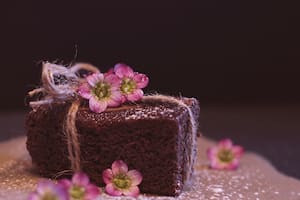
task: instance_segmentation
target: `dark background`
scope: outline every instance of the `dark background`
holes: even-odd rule
[[[157,91],[162,93],[198,97],[202,106],[202,130],[205,135],[215,139],[230,137],[250,150],[258,152],[268,158],[279,169],[287,174],[300,178],[299,144],[300,140],[299,116],[300,108],[299,76],[300,53],[299,8],[289,1],[235,1],[212,0],[204,1],[83,1],[79,3],[74,1],[62,1],[58,3],[39,1],[12,1],[2,6],[0,39],[1,67],[0,89],[1,93],[0,108],[5,119],[1,124],[11,130],[15,130],[14,113],[25,110],[24,99],[26,92],[38,85],[41,68],[41,61],[55,61],[67,64],[74,60],[89,62],[99,67],[104,71],[118,62],[124,62],[150,77],[149,91]]]

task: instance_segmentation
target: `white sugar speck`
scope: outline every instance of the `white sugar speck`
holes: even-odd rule
[[[224,191],[223,190],[222,188],[213,188],[212,191],[216,193],[220,193]]]
[[[208,187],[208,190],[210,190],[215,193],[220,193],[224,192],[223,187],[222,189],[222,185],[212,185]]]

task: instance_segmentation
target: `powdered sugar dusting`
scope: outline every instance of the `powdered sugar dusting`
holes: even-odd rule
[[[173,120],[177,118],[183,113],[185,113],[185,108],[179,107],[175,105],[169,104],[148,105],[146,104],[137,104],[135,105],[125,105],[121,107],[115,108],[109,108],[106,112],[98,113],[95,118],[95,114],[90,112],[88,108],[80,110],[78,114],[85,113],[85,116],[89,116],[85,119],[89,122],[91,120],[96,121],[100,124],[125,121],[129,120],[152,119],[171,119]],[[115,110],[120,110],[117,112],[112,112]],[[109,119],[111,120],[106,120]]]
[[[125,116],[125,120],[130,120],[147,119],[155,119],[159,117],[160,116],[164,116],[168,118],[173,118],[173,115],[175,111],[173,108],[170,108],[160,105],[156,106],[150,107],[143,107],[145,108],[140,107],[136,108],[132,108],[128,110],[126,115]]]

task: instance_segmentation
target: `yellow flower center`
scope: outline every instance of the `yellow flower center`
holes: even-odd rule
[[[85,194],[85,188],[78,186],[73,186],[70,190],[69,192],[72,200],[83,200],[83,198]]]
[[[111,94],[110,87],[111,89],[110,84],[108,84],[105,82],[100,82],[95,85],[95,86],[92,90],[92,91],[96,97],[100,100],[101,99],[109,98]]]
[[[120,87],[122,93],[126,94],[130,94],[132,92],[136,89],[136,85],[135,81],[132,81],[134,80],[128,78],[124,78],[122,81],[121,85],[121,89]]]
[[[231,162],[233,160],[234,156],[231,150],[222,149],[224,150],[220,150],[218,153],[218,157],[220,161],[224,162],[228,163],[226,162]]]
[[[131,184],[131,180],[130,179],[127,175],[123,174],[118,174],[120,175],[117,175],[114,177],[112,183],[113,181],[114,186],[120,189],[126,189],[130,188]]]
[[[58,197],[54,194],[50,192],[46,192],[41,199],[42,200],[58,200]]]

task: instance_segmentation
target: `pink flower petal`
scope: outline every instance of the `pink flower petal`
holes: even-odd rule
[[[110,84],[116,86],[118,86],[119,87],[121,83],[121,79],[117,76],[113,74],[112,74],[105,76],[105,79],[104,80]]]
[[[127,99],[125,95],[122,95],[121,100],[121,104],[125,102],[126,102]]]
[[[107,184],[111,183],[113,178],[113,173],[111,169],[107,169],[103,171],[102,175],[104,183]]]
[[[218,159],[216,158],[212,158],[210,161],[210,167],[213,169],[222,169],[222,168],[221,164],[220,164]]]
[[[29,193],[28,200],[40,200],[40,198],[38,194],[34,192],[33,191],[30,195]]]
[[[62,179],[58,181],[58,184],[62,186],[63,188],[67,190],[68,189],[72,186],[72,184],[70,180],[66,179]]]
[[[143,92],[141,89],[137,89],[131,93],[127,95],[127,98],[128,100],[133,102],[136,101],[140,100],[143,96],[144,93]]]
[[[101,73],[95,73],[93,74],[88,76],[86,79],[90,86],[91,85],[92,87],[96,87],[94,86],[100,81],[104,79],[104,75]]]
[[[212,147],[207,150],[207,155],[209,159],[211,159],[217,156],[218,151],[219,151],[218,147]]]
[[[101,192],[99,188],[96,186],[92,184],[89,184],[85,189],[86,191],[85,196],[85,200],[95,200],[100,193]]]
[[[111,97],[110,98],[107,102],[109,107],[116,107],[120,105],[122,100],[122,93],[121,95],[120,91],[112,91]]]
[[[148,84],[149,80],[147,76],[145,74],[135,73],[134,77],[133,78],[134,81],[136,82],[137,88],[145,88]]]
[[[128,66],[124,64],[118,63],[120,64],[116,64],[114,68],[115,73],[119,78],[128,77],[133,77],[134,75],[134,73],[132,69]]]
[[[87,83],[83,83],[83,84],[79,86],[78,90],[78,94],[82,97],[86,99],[90,99],[92,95],[91,92],[91,90],[88,84]]]
[[[118,85],[111,85],[110,90],[113,92],[120,92],[120,84]]]
[[[100,101],[96,100],[96,98],[92,96],[89,100],[89,106],[91,110],[92,111],[96,113],[100,113],[106,110],[107,106],[107,102],[105,101]]]
[[[58,193],[56,193],[59,198],[57,199],[62,200],[68,200],[69,199],[68,196],[69,198],[67,191],[62,188],[61,188],[56,192]]]
[[[105,190],[109,195],[114,196],[121,196],[122,194],[122,192],[114,187],[112,183],[106,185]]]
[[[116,160],[118,161],[114,161],[112,165],[112,171],[114,175],[121,174],[119,173],[123,174],[126,174],[128,171],[128,167],[126,163],[121,160]]]
[[[111,96],[111,98],[115,100],[116,101],[121,101],[122,95],[120,91],[118,90],[116,91],[112,91]]]
[[[235,145],[235,146],[232,147],[232,151],[235,157],[240,158],[242,155],[244,151],[243,147]]]
[[[55,192],[56,188],[56,185],[52,182],[48,180],[43,180],[39,182],[37,186],[37,190],[36,188],[37,193],[42,194],[47,190],[52,190],[50,191],[54,190]]]
[[[123,194],[127,196],[136,197],[139,195],[140,191],[138,187],[137,186],[133,186],[131,187],[127,190],[123,191]]]
[[[72,178],[72,183],[76,185],[85,187],[86,186],[89,184],[89,178],[85,173],[81,172],[78,172],[74,174]]]
[[[131,170],[126,174],[130,177],[132,185],[132,186],[136,186],[140,184],[141,183],[143,178],[141,173],[139,171],[135,170]]]
[[[231,140],[229,139],[225,139],[221,140],[218,144],[218,147],[219,145],[221,149],[222,148],[228,149],[232,148],[233,145]]]
[[[121,104],[120,101],[116,101],[112,99],[108,100],[107,103],[108,107],[117,107]]]
[[[225,168],[230,170],[234,170],[238,168],[240,161],[239,163],[239,159],[234,159],[232,162],[228,163],[228,164]]]

